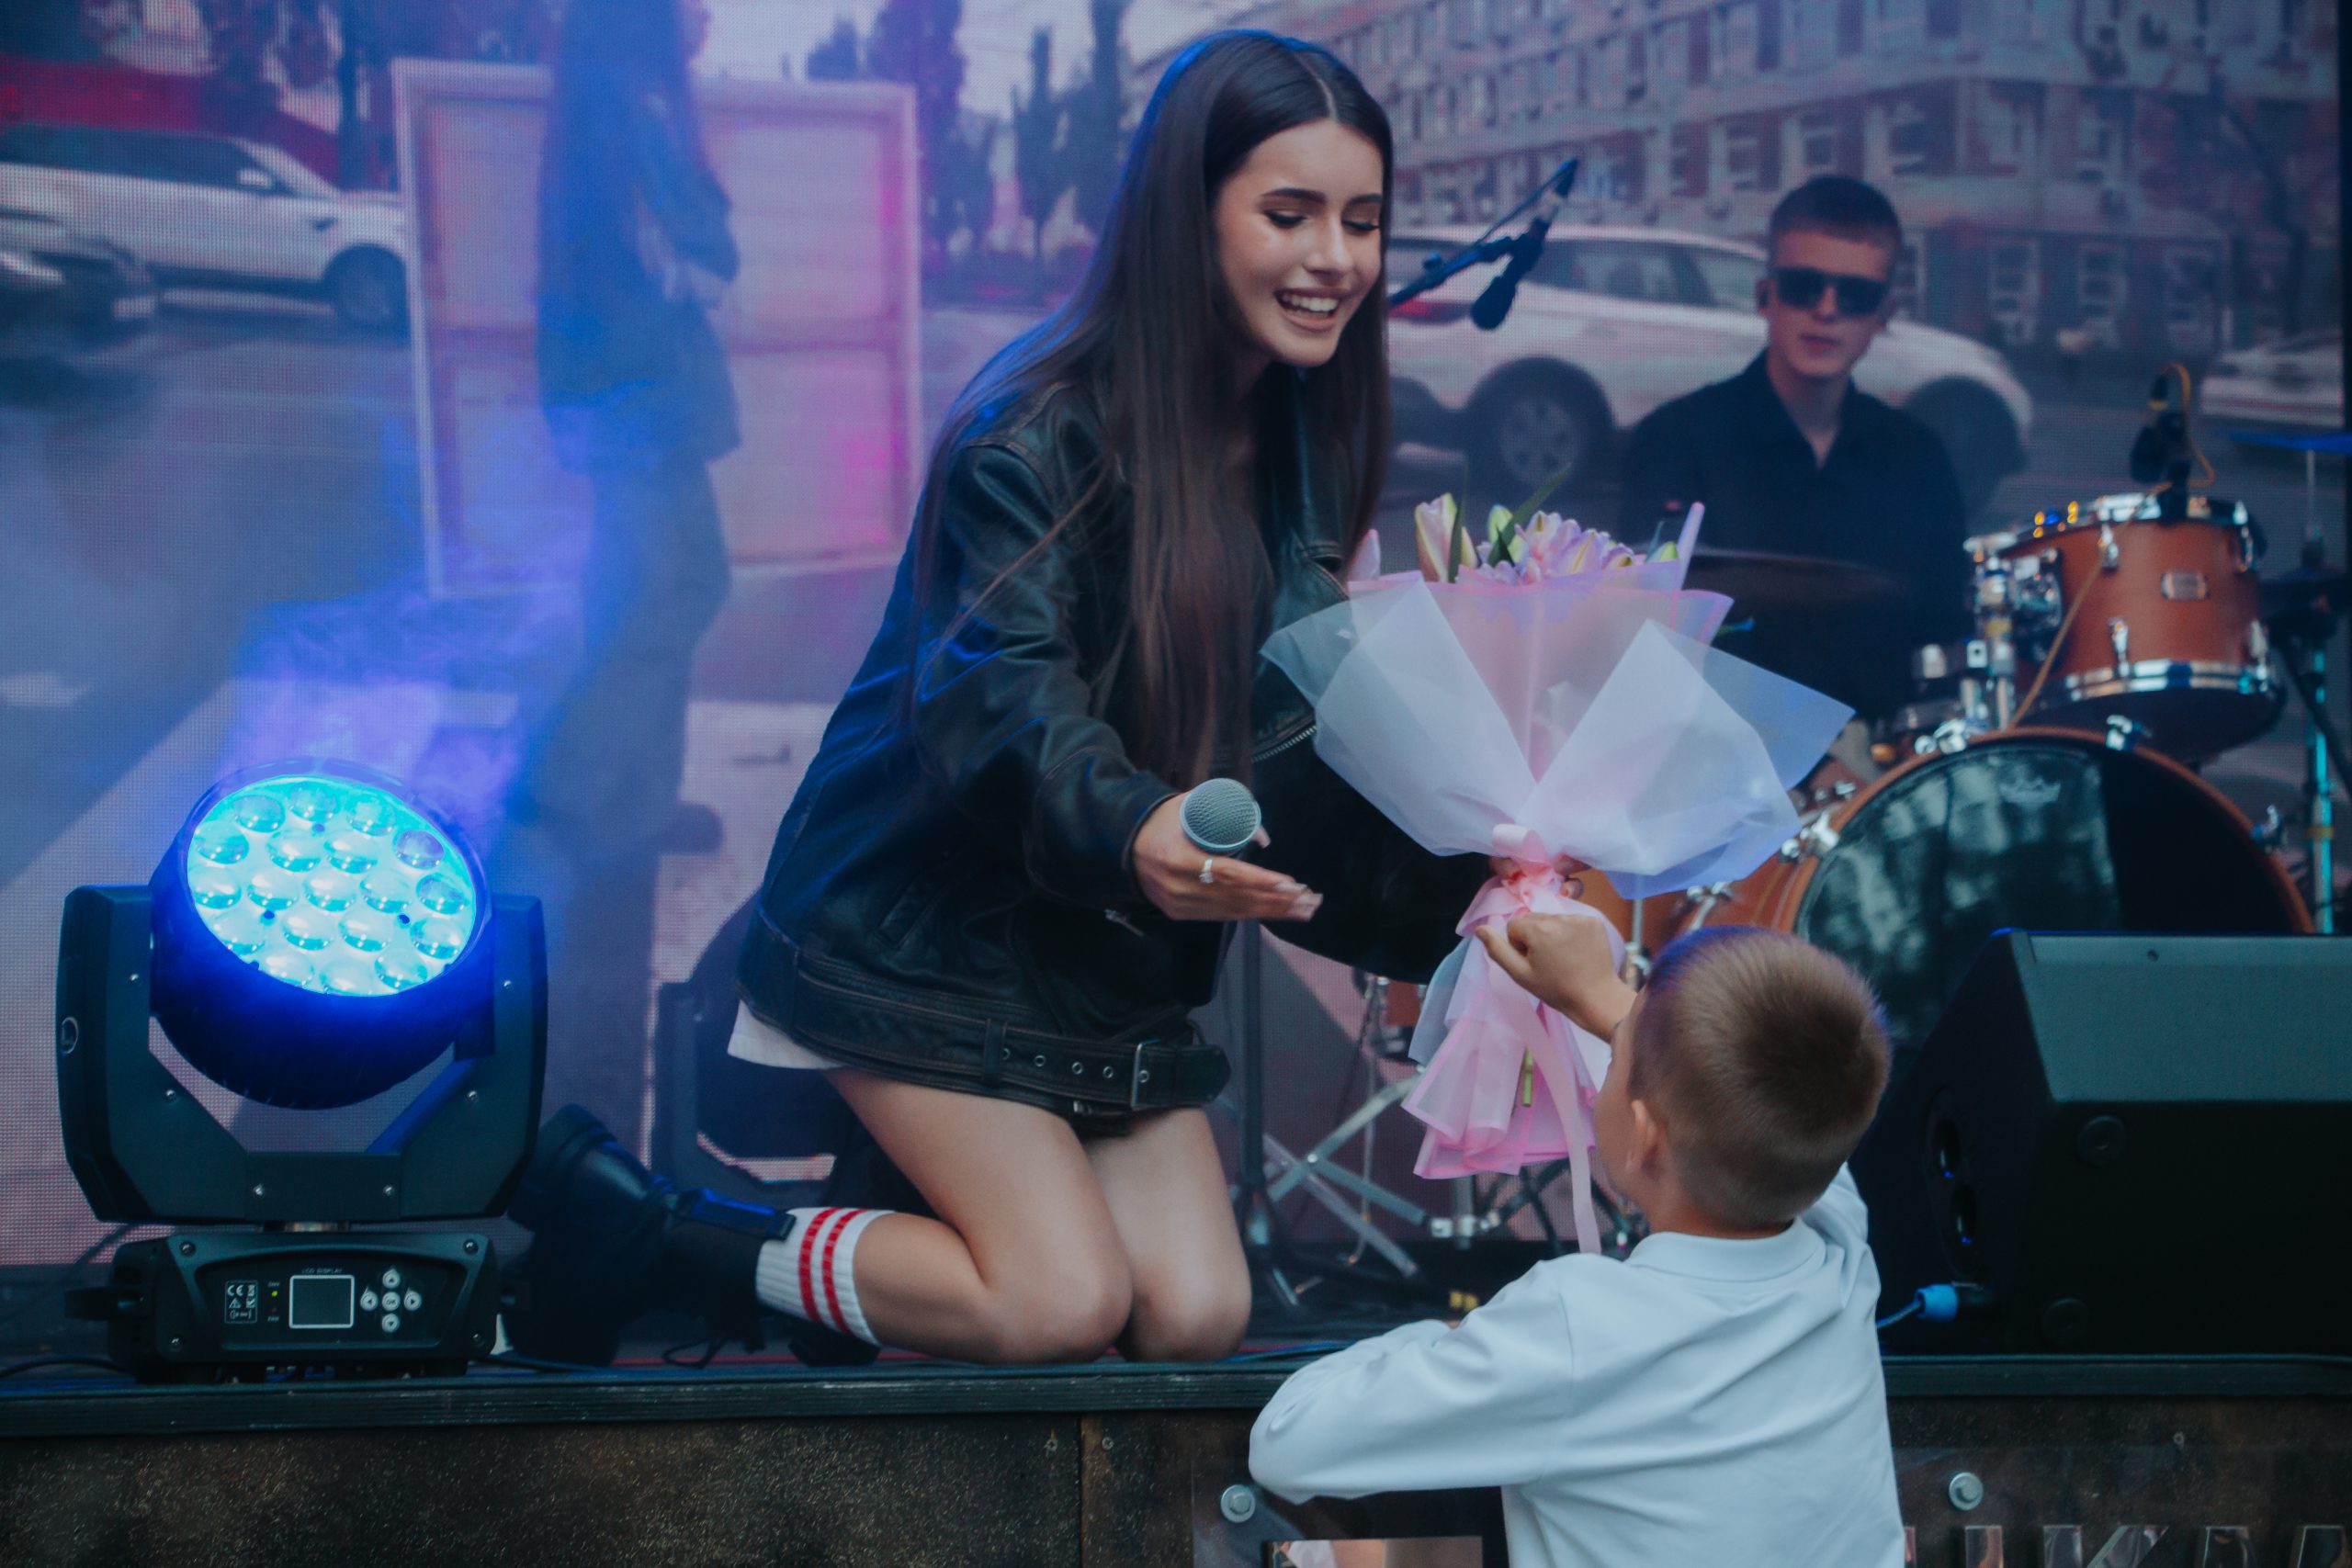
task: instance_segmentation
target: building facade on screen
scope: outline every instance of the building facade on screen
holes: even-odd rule
[[[1567,155],[1585,160],[1571,219],[1758,238],[1778,197],[1819,173],[1854,174],[1887,188],[1912,232],[1899,276],[1905,304],[1922,319],[2029,355],[2045,350],[2192,355],[2337,321],[2336,9],[2325,0],[1273,0],[1235,20],[1325,42],[1351,62],[1389,111],[1396,132],[1398,225],[1487,221],[1507,210]],[[1137,61],[1129,86],[1138,104],[1170,56]]]

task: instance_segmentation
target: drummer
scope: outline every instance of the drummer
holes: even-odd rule
[[[1766,349],[1739,374],[1660,406],[1634,428],[1624,457],[1621,537],[1647,538],[1661,519],[1704,502],[1704,546],[1839,558],[1872,568],[1910,587],[1906,599],[1830,614],[1755,611],[1753,629],[1724,637],[1725,649],[1840,699],[1867,719],[1884,718],[1912,695],[1911,654],[1919,645],[1969,637],[1963,496],[1943,446],[1921,421],[1853,387],[1852,373],[1893,314],[1891,276],[1903,242],[1896,211],[1875,187],[1850,177],[1828,175],[1808,181],[1781,200],[1769,220],[1767,272],[1757,285],[1757,307],[1766,324]]]

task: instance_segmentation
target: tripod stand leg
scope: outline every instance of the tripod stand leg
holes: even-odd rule
[[[1353,1177],[1334,1168],[1322,1175],[1309,1172],[1278,1144],[1270,1143],[1268,1149],[1277,1162],[1290,1165],[1287,1176],[1297,1178],[1306,1194],[1318,1201],[1364,1244],[1396,1269],[1401,1277],[1414,1278],[1419,1271],[1408,1255],[1361,1215],[1334,1187],[1324,1179],[1324,1175]]]
[[[1381,1112],[1410,1093],[1414,1081],[1408,1078],[1388,1085],[1340,1124],[1338,1128],[1312,1146],[1285,1174],[1276,1179],[1268,1190],[1269,1198],[1279,1201],[1304,1179],[1309,1169],[1322,1167],[1339,1148]],[[1420,1223],[1417,1217],[1411,1223]]]

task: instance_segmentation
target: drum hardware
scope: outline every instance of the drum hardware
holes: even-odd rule
[[[2120,548],[2111,523],[2101,522],[2098,532],[2100,570],[2106,572],[2114,572],[2120,569]]]
[[[2256,844],[2274,855],[2282,850],[2285,838],[2285,828],[2283,818],[2276,804],[2266,807],[2263,818],[2251,829]]]
[[[2106,625],[2114,659],[2114,668],[2120,671],[2130,666],[2130,628],[2127,621],[2120,617],[2110,617]]]
[[[1687,916],[1679,924],[1680,931],[1694,930],[1703,926],[1713,910],[1729,897],[1736,885],[1729,882],[1719,882],[1703,887],[1688,890],[1683,896],[1682,907]]]
[[[1797,832],[1782,843],[1778,854],[1782,861],[1794,862],[1810,855],[1816,857],[1825,856],[1836,849],[1838,840],[1838,829],[1832,825],[1830,810],[1819,810],[1807,815]],[[1855,792],[1849,789],[1840,799],[1849,799]]]
[[[2305,891],[2320,931],[2335,932],[2334,789],[2338,779],[2348,777],[2344,742],[2326,709],[2326,649],[2343,615],[2345,577],[2322,571],[2308,547],[2305,566],[2268,587],[2278,608],[2267,621],[2270,641],[2281,655],[2279,665],[2302,705],[2305,716],[2304,840],[2306,844]]]
[[[1935,754],[1952,755],[1965,750],[1983,728],[1966,716],[1946,719],[1915,743],[1915,755]]]
[[[1275,1206],[1295,1190],[1302,1190],[1335,1218],[1356,1238],[1356,1249],[1331,1270],[1362,1280],[1364,1253],[1374,1253],[1395,1271],[1396,1280],[1416,1280],[1421,1270],[1408,1253],[1372,1222],[1375,1207],[1417,1230],[1434,1235],[1442,1221],[1371,1179],[1378,1116],[1411,1091],[1411,1077],[1382,1084],[1378,1063],[1402,1053],[1384,1048],[1397,1042],[1390,1018],[1390,981],[1358,973],[1366,1004],[1353,1046],[1374,1091],[1331,1132],[1305,1152],[1295,1153],[1263,1131],[1262,1115],[1239,1114],[1246,1151],[1251,1134],[1263,1150],[1263,1171],[1253,1193],[1248,1181],[1237,1185],[1236,1200],[1248,1201],[1243,1234],[1278,1303],[1295,1310],[1309,1280],[1294,1281],[1290,1270],[1305,1267],[1291,1251],[1286,1227],[1279,1223]],[[1363,1139],[1361,1174],[1334,1158],[1360,1132]],[[1253,1037],[1246,1043],[1254,1050],[1261,1042]],[[1257,1036],[1255,1027],[1245,1027],[1245,1034]],[[1244,949],[1245,964],[1255,949]],[[1254,1087],[1245,1078],[1245,1097]]]
[[[2196,570],[2177,570],[2165,572],[2159,580],[2159,591],[2162,597],[2171,602],[2199,602],[2208,598],[2208,582],[2204,572]]]
[[[2142,727],[2124,716],[2111,714],[2106,720],[2105,744],[2109,750],[2130,753],[2135,749],[2143,731]]]

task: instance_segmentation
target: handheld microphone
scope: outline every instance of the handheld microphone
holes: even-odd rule
[[[1235,779],[1219,777],[1206,780],[1184,795],[1180,818],[1182,829],[1191,843],[1210,855],[1233,856],[1250,846],[1261,824],[1261,810],[1249,788]]]
[[[1502,273],[1490,283],[1471,308],[1471,320],[1479,330],[1493,331],[1501,324],[1514,301],[1518,281],[1531,270],[1540,257],[1550,224],[1564,208],[1573,189],[1580,168],[1580,160],[1572,156],[1551,176],[1527,229],[1513,242],[1510,258]]]

